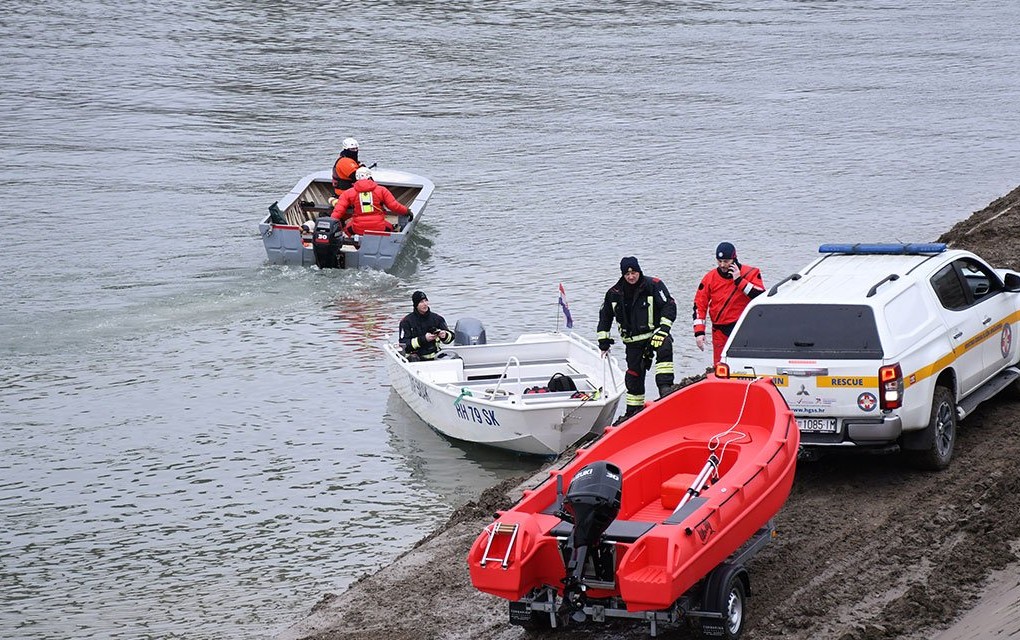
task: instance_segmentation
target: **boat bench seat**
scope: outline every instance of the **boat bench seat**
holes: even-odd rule
[[[537,365],[557,365],[563,367],[570,367],[569,361],[564,358],[552,358],[554,359],[538,360],[528,359],[526,362],[522,363],[522,367]],[[473,362],[469,364],[465,364],[465,369],[472,369],[493,368],[501,372],[506,365],[506,360],[497,362]]]
[[[654,522],[633,521],[616,519],[608,527],[602,537],[603,541],[632,543],[658,524]],[[573,527],[571,523],[562,521],[549,531],[549,535],[564,538],[571,536]]]
[[[660,495],[660,501],[663,508],[668,509],[675,509],[684,495],[697,478],[696,474],[682,473],[677,473],[662,483]]]
[[[491,377],[477,378],[473,376],[468,376],[468,380],[463,384],[466,386],[494,385],[499,378],[498,374]],[[520,382],[528,386],[542,386],[550,380],[549,376],[525,376],[520,378]],[[519,379],[515,376],[505,378],[500,386],[516,385]],[[588,380],[588,376],[580,374],[575,374],[570,376],[576,383]]]

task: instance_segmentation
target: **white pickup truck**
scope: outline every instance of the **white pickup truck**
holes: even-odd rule
[[[917,467],[936,470],[947,467],[953,454],[958,421],[1005,387],[1020,388],[1018,329],[1020,318],[1020,273],[992,267],[972,253],[934,244],[821,245],[822,256],[753,300],[734,329],[715,373],[721,376],[772,376],[798,420],[803,447],[899,447]]]

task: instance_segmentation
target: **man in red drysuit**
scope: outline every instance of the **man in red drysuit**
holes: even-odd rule
[[[706,319],[711,320],[712,330],[713,364],[718,363],[727,340],[749,301],[764,292],[760,269],[739,263],[734,245],[728,242],[721,242],[716,250],[717,267],[706,274],[699,285],[694,298],[693,328],[698,348],[703,351],[705,347]]]

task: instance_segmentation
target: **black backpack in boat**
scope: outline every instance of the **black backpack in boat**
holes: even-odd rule
[[[577,387],[573,379],[563,373],[557,372],[550,379],[547,385],[549,392],[576,391]]]

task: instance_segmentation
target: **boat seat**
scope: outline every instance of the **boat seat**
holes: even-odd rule
[[[464,386],[492,385],[500,378],[499,374],[495,374],[490,376],[467,376],[468,379]],[[524,384],[540,382],[545,383],[549,381],[549,376],[522,376],[519,381]],[[575,382],[588,380],[588,376],[581,374],[575,374],[570,376]],[[519,380],[516,376],[504,378],[503,384],[516,384]],[[469,368],[465,365],[465,369]]]
[[[684,495],[697,478],[696,474],[684,473],[677,473],[661,484],[660,501],[663,508],[668,509],[675,509]]]
[[[703,497],[692,497],[684,506],[684,507],[662,522],[665,524],[681,524],[689,516],[697,510],[709,500]]]
[[[603,541],[632,543],[658,524],[654,522],[634,521],[616,519],[608,527],[602,537]],[[574,526],[566,521],[562,521],[549,531],[549,535],[566,538],[570,536]]]
[[[539,403],[543,401],[561,401],[565,399],[571,399],[578,391],[564,391],[562,392],[547,392],[522,394],[524,401],[531,403]],[[583,390],[578,390],[583,392]]]
[[[563,358],[553,358],[555,359],[537,360],[528,359],[522,366],[556,364],[565,367],[570,367],[570,362]],[[479,368],[495,368],[501,370],[506,364],[505,360],[501,362],[485,362],[473,363],[466,365],[466,368],[476,369]]]

